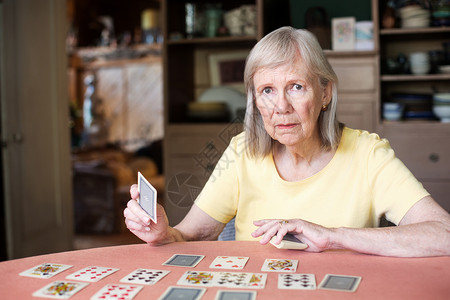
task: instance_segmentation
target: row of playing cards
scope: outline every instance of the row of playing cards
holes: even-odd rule
[[[243,269],[250,257],[236,256],[217,256],[210,265],[209,268],[226,269],[231,269],[238,270]],[[266,259],[261,269],[262,271],[273,272],[296,272],[298,264],[298,260],[288,259]],[[173,266],[190,267],[194,267],[205,257],[201,255],[179,254],[174,254],[170,259],[166,261],[163,265]]]
[[[167,275],[171,271],[138,268],[120,280],[121,282],[145,284],[150,285],[154,284]],[[83,281],[88,282],[96,282],[118,271],[120,269],[95,266],[90,266],[77,271],[67,276],[66,279]],[[49,278],[73,266],[50,263],[44,263],[20,273],[21,276],[24,276],[40,278]]]
[[[37,297],[41,297],[59,299],[68,299],[76,293],[88,285],[88,283],[75,282],[69,281],[56,281],[33,293],[33,296]],[[133,285],[115,284],[107,284],[95,294],[90,298],[91,300],[108,299],[132,299],[144,286]]]
[[[314,274],[279,274],[278,281],[278,289],[312,290],[316,289],[316,282]],[[355,276],[347,276],[341,275],[327,274],[322,281],[318,287],[319,289],[323,289],[344,291],[355,292],[361,280],[361,277]]]
[[[215,287],[242,288],[251,288],[264,289],[267,278],[267,274],[261,273],[230,272],[221,272],[199,271],[186,271],[178,281],[177,284],[180,285],[194,286]]]
[[[95,266],[89,266],[75,272],[67,276],[66,278],[72,280],[77,280],[91,282],[96,282],[115,272],[120,269],[115,268],[111,268]],[[44,263],[20,273],[19,275],[24,276],[48,279],[72,267],[71,265],[67,265],[51,263]]]

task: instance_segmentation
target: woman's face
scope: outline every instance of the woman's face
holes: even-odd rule
[[[296,62],[291,65],[284,65],[274,68],[262,68],[257,71],[254,76],[254,81],[256,105],[263,119],[265,129],[272,138],[287,146],[294,146],[297,144],[317,139],[319,142],[318,118],[323,104],[328,104],[331,98],[331,87],[330,83],[325,89],[320,84],[318,78],[313,78],[309,75],[303,59],[299,58]]]

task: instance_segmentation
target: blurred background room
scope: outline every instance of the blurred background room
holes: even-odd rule
[[[243,77],[246,56],[256,42],[274,29],[288,25],[313,31],[339,78],[338,118],[348,126],[375,132],[389,139],[397,154],[445,209],[450,210],[448,195],[450,179],[450,1],[446,0],[196,0],[0,0],[0,49],[1,151],[0,260],[67,250],[142,242],[126,229],[123,216],[131,185],[137,182],[137,171],[141,172],[157,190],[159,203],[165,207],[171,225],[177,224],[187,212],[213,170],[231,138],[242,130],[246,104]]]

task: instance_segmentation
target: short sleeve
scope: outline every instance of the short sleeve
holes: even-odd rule
[[[394,151],[387,140],[383,139],[376,142],[369,154],[368,161],[368,173],[369,183],[373,196],[373,209],[374,217],[378,220],[383,214],[391,222],[398,224],[410,208],[417,202],[429,194],[406,166],[395,155]]]

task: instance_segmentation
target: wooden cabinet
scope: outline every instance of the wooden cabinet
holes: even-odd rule
[[[450,183],[450,126],[442,126],[438,123],[420,124],[402,124],[399,122],[393,122],[382,127],[381,135],[387,137],[396,154],[405,164],[431,194],[434,199],[450,213],[450,202],[448,194]]]
[[[436,119],[424,119],[404,118],[399,121],[385,121],[382,117],[381,108],[377,116],[378,122],[378,133],[389,140],[397,155],[423,184],[437,201],[450,212],[450,200],[448,196],[448,188],[450,181],[450,124],[441,122]],[[380,65],[389,59],[397,57],[402,54],[407,58],[409,54],[418,51],[427,52],[433,50],[442,49],[442,42],[449,41],[450,27],[406,28],[394,28],[386,29],[381,27],[374,30],[379,33],[380,55]],[[386,68],[380,67],[380,109],[385,102],[397,101],[393,97],[394,93],[417,94],[427,94],[431,95],[436,91],[450,91],[450,74],[437,73],[420,75],[406,74],[392,74]],[[373,5],[378,11],[378,15],[381,17],[387,1],[381,0],[372,0]],[[380,20],[377,24],[382,24]],[[431,108],[431,99],[429,105]]]
[[[339,79],[338,92],[338,104],[337,111],[338,119],[349,127],[371,131],[374,131],[376,127],[376,115],[379,93],[379,87],[377,83],[378,67],[378,61],[376,52],[372,51],[370,52],[353,52],[349,55],[333,55],[333,52],[328,53],[328,59]]]

